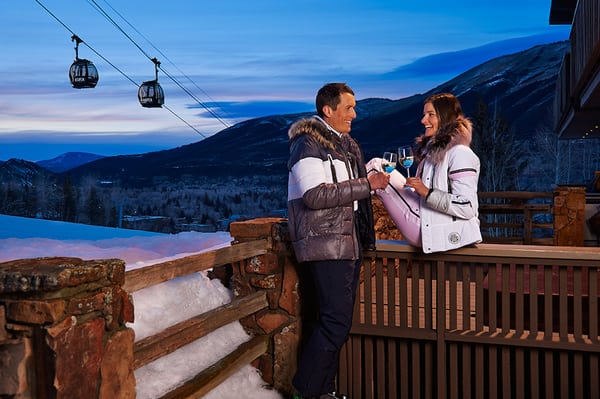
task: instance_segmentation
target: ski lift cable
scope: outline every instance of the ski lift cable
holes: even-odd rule
[[[147,53],[132,39],[117,23],[117,22],[113,19],[105,12],[103,8],[98,5],[95,0],[88,0],[88,3],[100,13],[111,23],[128,39],[150,60],[153,58]]]
[[[202,137],[207,138],[207,136],[201,132],[185,120],[182,118],[170,108],[166,105],[164,103],[161,107],[166,109],[188,126],[202,136]]]
[[[141,37],[154,49],[160,54],[162,58],[166,60],[175,67],[175,69],[203,94],[214,104],[222,111],[226,113],[221,105],[215,100],[203,89],[188,75],[183,71],[164,53],[156,46],[141,32],[132,24],[117,10],[107,1],[109,0],[103,0],[104,3],[135,32]],[[204,106],[201,101],[194,97],[193,97],[197,102]],[[230,126],[222,121],[221,121],[226,127]]]
[[[79,38],[72,29],[71,29],[60,19],[53,13],[39,0],[35,0],[40,6],[60,24],[74,36],[78,38],[80,43],[85,44],[88,48],[111,66],[120,73],[133,84],[137,87],[139,85],[130,77],[124,72],[97,51],[87,43]],[[165,108],[188,126],[203,137],[206,138],[207,136],[194,127],[171,109],[165,106],[162,106]]]
[[[147,57],[151,60],[154,59],[147,54],[135,40],[122,29],[114,19],[110,17],[106,11],[94,0],[87,0],[89,4],[99,12],[122,33]],[[188,90],[184,88],[182,84],[172,75],[167,73],[165,69],[159,65],[159,68],[165,72],[168,77],[187,94],[205,109],[209,114],[223,124],[226,128],[230,126],[209,107],[201,101]],[[114,12],[139,34],[154,48],[161,54],[165,55],[146,38],[140,32],[109,4],[105,1]],[[172,61],[168,61],[175,65]]]
[[[191,92],[186,88],[173,76],[166,70],[160,66],[159,67],[165,74],[168,77],[178,86],[199,104],[212,116],[216,119],[226,127],[230,127],[223,119],[216,114],[213,109],[201,101]]]

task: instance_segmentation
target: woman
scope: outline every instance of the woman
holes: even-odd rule
[[[471,150],[472,128],[471,122],[464,115],[459,101],[454,95],[446,93],[431,95],[425,100],[421,122],[425,128],[425,132],[416,139],[415,157],[418,162],[416,177],[406,178],[394,169],[390,176],[390,183],[385,189],[376,191],[404,238],[411,244],[422,248],[425,253],[445,251],[480,242],[482,240],[479,226],[477,189],[480,166],[479,157]],[[382,170],[380,158],[374,158],[366,165],[370,174]]]

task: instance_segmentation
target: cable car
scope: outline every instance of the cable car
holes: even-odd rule
[[[86,59],[80,59],[78,56],[78,46],[82,41],[77,35],[73,35],[71,39],[76,42],[75,51],[76,57],[69,70],[69,75],[70,81],[73,87],[78,89],[85,88],[95,88],[99,78],[97,69],[92,62]]]
[[[156,108],[161,107],[164,103],[164,93],[162,88],[158,82],[158,69],[160,62],[155,58],[152,59],[155,65],[155,79],[150,81],[143,82],[139,87],[138,92],[138,99],[140,103],[143,107],[152,108]]]

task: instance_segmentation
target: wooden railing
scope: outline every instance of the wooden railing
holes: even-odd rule
[[[600,315],[598,301],[600,294],[600,248],[584,248],[489,244],[438,254],[423,254],[410,246],[391,241],[378,243],[377,252],[368,253],[364,263],[364,280],[360,287],[351,334],[340,359],[339,389],[351,397],[370,398],[600,398]]]
[[[486,243],[525,244],[554,245],[553,220],[553,192],[501,191],[503,192],[479,192],[479,209],[482,234]]]
[[[237,298],[232,302],[172,326],[154,335],[135,342],[134,347],[134,370],[171,353],[223,326],[257,312],[268,306],[266,291],[259,291],[249,295]],[[235,245],[126,272],[124,288],[129,293],[179,277],[244,260],[267,252],[266,240],[256,240]],[[268,336],[259,335],[242,344],[224,358],[201,372],[172,391],[162,396],[161,399],[176,399],[203,396],[245,365],[267,351],[269,342]]]

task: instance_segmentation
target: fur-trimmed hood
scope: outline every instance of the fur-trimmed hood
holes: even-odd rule
[[[311,117],[298,120],[291,125],[288,131],[288,136],[291,141],[304,134],[311,136],[326,148],[333,150],[335,149],[335,142],[339,140],[336,134],[330,131],[326,125],[321,120],[316,117]]]
[[[472,140],[472,124],[470,120],[464,117],[458,119],[455,123],[447,126],[441,129],[433,136],[428,137],[423,134],[416,139],[416,145],[417,149],[416,154],[417,159],[422,160],[426,155],[435,164],[439,164],[443,159],[449,149],[457,145],[467,145],[469,148]]]

